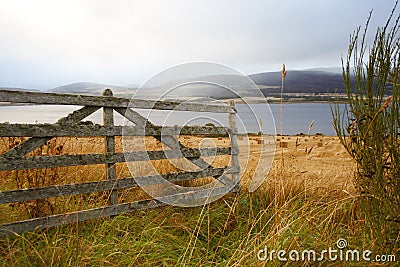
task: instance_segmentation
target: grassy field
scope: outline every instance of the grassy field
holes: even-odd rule
[[[125,214],[111,219],[103,219],[10,236],[0,238],[0,261],[3,266],[171,266],[177,265],[198,266],[313,266],[364,266],[371,263],[362,262],[330,261],[327,257],[322,261],[278,261],[275,254],[274,260],[261,261],[256,257],[260,249],[292,251],[315,250],[319,258],[321,250],[336,249],[337,239],[344,238],[348,243],[346,249],[369,250],[376,254],[383,249],[375,243],[360,214],[356,195],[352,180],[355,166],[336,138],[312,136],[308,137],[282,137],[288,145],[285,149],[278,148],[271,168],[264,183],[255,193],[249,193],[247,189],[249,180],[254,174],[259,157],[259,145],[256,137],[241,139],[239,145],[250,142],[250,155],[242,172],[242,191],[238,194],[231,194],[209,205],[192,208],[165,207]],[[1,190],[7,190],[29,186],[42,186],[57,182],[59,184],[104,179],[105,166],[81,166],[25,172],[0,172]],[[104,204],[108,196],[103,194],[52,199],[40,202],[0,206],[1,222],[74,210]],[[102,139],[77,140],[58,140],[32,153],[51,154],[76,152],[89,153],[105,149]],[[145,197],[135,189],[121,193],[119,201],[129,201]],[[175,171],[178,165],[160,161],[155,164],[157,171]],[[214,166],[225,166],[228,161],[227,156],[213,159]],[[2,150],[14,145],[21,140],[1,140]],[[117,166],[118,178],[129,174],[125,165]],[[195,147],[199,145],[199,139],[182,139],[187,145]],[[149,149],[161,149],[160,144],[148,142]],[[214,139],[216,145],[229,145],[228,141]],[[147,171],[147,167],[142,164],[137,167],[138,173]]]

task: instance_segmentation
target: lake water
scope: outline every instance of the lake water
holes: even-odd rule
[[[283,134],[287,134],[291,135],[299,133],[307,133],[310,123],[314,120],[313,126],[311,130],[310,134],[322,133],[326,135],[336,135],[333,126],[330,105],[326,103],[297,103],[295,104],[288,104],[283,106]],[[261,129],[263,133],[274,134],[276,125],[276,132],[279,133],[280,104],[274,104],[255,104],[246,105],[242,104],[237,104],[237,121],[239,132],[250,132],[257,133]],[[54,123],[60,118],[81,107],[78,106],[52,105],[53,106],[41,105],[34,106],[0,106],[0,122],[21,123]],[[150,121],[158,125],[203,125],[208,122],[218,125],[227,125],[228,121],[227,114],[223,114],[175,111],[156,111],[136,110],[141,114],[145,116],[149,116]],[[102,111],[100,110],[85,119],[101,124],[102,120]],[[115,124],[124,125],[124,119],[118,113],[115,117]]]

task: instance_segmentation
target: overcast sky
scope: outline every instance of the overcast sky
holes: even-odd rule
[[[47,89],[74,82],[86,81],[118,85],[139,84],[168,67],[192,61],[210,61],[228,65],[245,74],[280,70],[283,61],[289,69],[300,69],[318,67],[339,67],[341,55],[345,56],[350,34],[359,26],[365,24],[369,11],[374,10],[372,20],[371,31],[384,24],[394,4],[394,0],[298,0],[230,1],[204,0],[200,1],[176,0],[143,1],[127,0],[110,1],[100,0],[44,0],[26,1],[14,0],[0,1],[0,86]]]

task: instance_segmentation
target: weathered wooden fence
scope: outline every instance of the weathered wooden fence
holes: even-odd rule
[[[0,225],[0,235],[16,233],[87,220],[117,215],[140,209],[152,208],[167,205],[160,199],[149,199],[126,203],[118,203],[117,190],[137,187],[134,177],[122,178],[117,179],[115,163],[124,162],[128,153],[128,158],[137,161],[166,159],[183,157],[200,167],[201,171],[175,172],[161,175],[168,181],[173,182],[209,177],[213,177],[222,183],[221,190],[216,189],[212,191],[214,195],[220,194],[228,187],[233,188],[231,192],[239,190],[240,185],[237,183],[239,175],[237,132],[234,105],[212,104],[172,101],[161,101],[119,98],[113,97],[111,89],[106,89],[102,96],[90,96],[33,92],[0,91],[0,102],[58,105],[77,105],[83,107],[60,119],[55,124],[24,124],[0,123],[0,137],[28,137],[30,138],[0,155],[0,171],[15,170],[24,170],[68,166],[75,166],[97,164],[103,164],[107,166],[106,180],[31,188],[26,188],[18,190],[0,191],[0,204],[14,203],[47,198],[85,194],[106,191],[111,193],[106,206],[20,221],[10,222]],[[227,113],[229,121],[229,127],[211,127],[199,126],[163,127],[154,125],[133,109],[148,109]],[[30,152],[45,144],[54,137],[64,137],[67,136],[85,137],[100,136],[105,138],[106,154],[88,154],[41,156],[25,156]],[[115,136],[152,136],[162,142],[171,149],[162,151],[142,151],[119,153],[115,153]],[[186,147],[176,138],[177,128],[181,135],[200,135],[205,136],[225,134],[229,133],[231,143],[230,147],[205,148],[199,149]],[[201,156],[214,154],[219,155],[231,155],[230,165],[224,168],[216,168],[206,162]],[[96,124],[88,125],[80,122],[85,118],[101,108],[103,109],[103,125]],[[114,111],[120,114],[134,124],[134,126],[114,126]],[[182,195],[176,198],[205,198],[210,197],[210,191],[206,190]],[[151,180],[152,176],[146,176]]]

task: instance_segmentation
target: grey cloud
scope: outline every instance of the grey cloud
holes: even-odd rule
[[[0,12],[0,68],[0,86],[13,85],[23,87],[37,86],[46,88],[66,82],[89,81],[122,85],[132,83],[141,83],[153,74],[170,66],[192,61],[212,61],[232,66],[245,73],[252,73],[279,69],[283,61],[290,68],[326,67],[340,65],[340,54],[346,52],[349,35],[357,26],[364,24],[370,10],[375,9],[371,29],[384,23],[392,7],[391,1],[358,0],[350,1],[346,0],[326,1],[315,0],[289,1],[177,1],[103,1],[52,1],[48,0],[22,1],[3,2]]]

